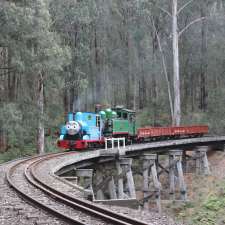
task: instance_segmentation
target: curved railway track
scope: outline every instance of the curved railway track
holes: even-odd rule
[[[79,154],[72,152],[68,152],[42,155],[42,156],[29,157],[22,159],[15,160],[10,168],[6,172],[6,179],[11,187],[26,200],[58,218],[68,224],[89,224],[93,225],[98,224],[128,224],[143,225],[148,223],[124,215],[102,207],[83,199],[83,195],[79,189],[73,190],[71,194],[62,187],[58,188],[59,182],[54,181],[54,176],[50,173],[53,173],[65,166],[83,161],[88,161],[109,153],[109,155],[116,155],[121,152],[117,149],[110,150],[98,150]],[[174,140],[151,143],[139,144],[128,146],[124,149],[123,153],[129,157],[138,154],[142,154],[142,152],[151,150],[154,152],[166,151],[170,149],[184,147],[192,147],[205,144],[225,144],[225,137],[206,137],[204,138],[178,140]],[[48,165],[51,165],[51,159],[57,159],[55,165],[50,170]],[[64,188],[66,184],[61,182]],[[45,164],[44,169],[41,167]],[[69,156],[73,153],[73,157]],[[66,162],[62,163],[64,159]],[[0,164],[1,166],[5,164]],[[49,177],[45,179],[44,177]]]
[[[6,176],[9,183],[11,187],[17,191],[23,198],[65,221],[71,224],[114,224],[122,225],[127,224],[143,225],[147,223],[145,223],[117,213],[107,210],[103,208],[79,199],[79,192],[77,198],[69,196],[58,191],[51,186],[49,186],[40,181],[35,173],[35,165],[40,164],[43,160],[47,160],[53,157],[58,157],[64,154],[70,154],[68,153],[60,153],[52,155],[36,157],[22,161],[16,164],[9,169]]]

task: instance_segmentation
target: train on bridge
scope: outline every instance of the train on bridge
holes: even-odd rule
[[[135,111],[130,110],[123,107],[116,107],[112,109],[109,108],[104,110],[96,110],[96,112],[84,112],[68,113],[67,118],[66,124],[61,127],[59,140],[57,142],[57,146],[63,149],[76,150],[81,150],[91,148],[101,148],[105,146],[105,138],[125,138],[126,143],[140,143],[148,141],[164,140],[171,139],[183,138],[188,137],[200,137],[208,133],[208,126],[202,125],[187,126],[171,127],[138,127],[136,121],[136,115]]]

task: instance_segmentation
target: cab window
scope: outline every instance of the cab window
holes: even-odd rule
[[[123,119],[128,119],[128,114],[127,113],[123,113]]]
[[[98,114],[96,117],[96,127],[100,127],[100,116]]]
[[[121,112],[117,112],[117,117],[120,118],[121,118]]]

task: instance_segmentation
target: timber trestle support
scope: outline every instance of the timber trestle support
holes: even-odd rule
[[[183,170],[182,163],[182,156],[183,152],[180,150],[172,150],[170,151],[169,152],[169,186],[171,198],[174,199],[175,193],[176,183],[178,183],[181,197],[182,200],[187,200],[187,193]],[[177,174],[177,178],[176,180],[179,182],[175,182],[175,178],[175,174]]]
[[[97,166],[94,173],[96,177],[95,181],[94,190],[96,200],[113,201],[125,201],[134,200],[138,198],[137,203],[145,210],[152,208],[153,204],[156,205],[157,211],[161,214],[161,204],[163,200],[182,201],[187,201],[187,186],[185,180],[185,173],[192,171],[195,171],[191,168],[195,168],[196,174],[208,175],[210,174],[209,163],[208,164],[207,154],[208,146],[199,146],[190,150],[184,149],[177,149],[165,151],[158,153],[154,153],[147,151],[133,158],[129,158],[125,155],[121,155],[118,157],[112,157],[110,162],[103,165],[101,164]],[[142,193],[142,197],[137,193]],[[109,157],[108,155],[103,157]]]
[[[158,158],[156,154],[144,154],[143,157],[143,191],[144,197],[143,198],[144,205],[144,209],[148,209],[149,207],[149,203],[148,201],[151,196],[150,193],[153,192],[153,196],[155,196],[157,207],[159,212],[161,213],[161,197],[160,193],[161,189],[161,184],[159,181],[157,171],[156,162]],[[152,191],[150,188],[150,179],[152,179],[153,184],[154,188]]]
[[[197,147],[196,149],[194,158],[196,162],[196,173],[200,174],[209,175],[210,175],[210,171],[209,164],[207,156],[208,146],[199,146],[201,147]]]

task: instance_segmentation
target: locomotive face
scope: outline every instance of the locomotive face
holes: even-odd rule
[[[80,130],[80,126],[78,122],[74,121],[69,121],[68,123],[67,121],[66,128],[69,135],[73,135],[77,134]]]

